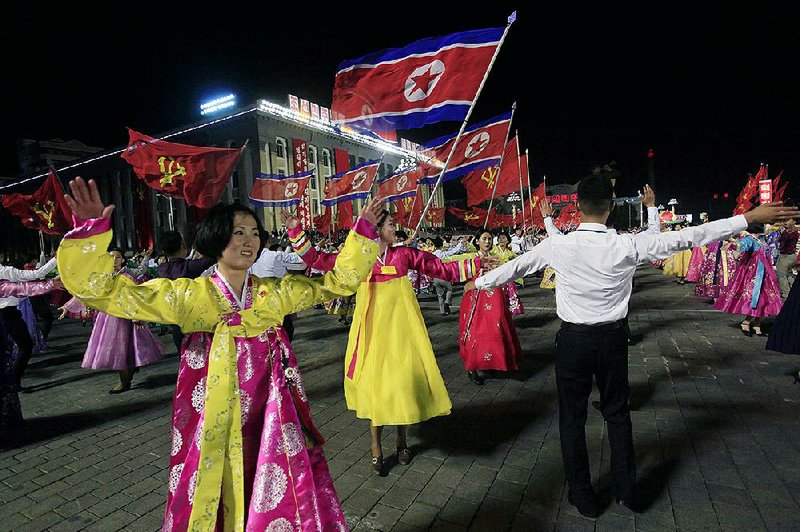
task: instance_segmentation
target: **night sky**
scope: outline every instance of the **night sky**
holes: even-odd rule
[[[766,161],[772,177],[782,170],[791,183],[788,196],[794,198],[800,182],[800,45],[795,19],[786,13],[743,2],[644,3],[624,9],[597,2],[585,7],[575,3],[489,2],[483,5],[460,2],[450,9],[442,3],[381,5],[379,12],[360,3],[299,3],[221,4],[211,10],[198,3],[118,3],[80,12],[66,3],[45,9],[38,3],[13,3],[0,36],[5,74],[2,89],[6,106],[0,140],[0,176],[17,176],[15,144],[17,138],[76,140],[113,150],[127,144],[127,126],[152,136],[199,119],[199,103],[233,91],[242,105],[262,98],[285,105],[289,93],[329,107],[335,71],[340,61],[383,49],[403,46],[417,39],[473,29],[503,26],[512,10],[518,13],[474,110],[471,122],[483,121],[518,105],[513,124],[530,155],[533,186],[546,174],[549,183],[574,183],[588,173],[592,162],[616,161],[619,170],[618,195],[631,195],[647,181],[647,149],[654,149],[658,201],[676,197],[686,209],[704,210],[713,191],[737,194],[750,172]],[[399,133],[404,137],[420,143],[458,130],[460,123],[450,122]]]

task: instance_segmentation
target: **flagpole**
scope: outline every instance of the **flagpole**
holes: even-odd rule
[[[519,177],[520,189],[521,200],[522,214],[522,225],[525,226],[525,211],[524,192],[522,180],[521,175],[521,167],[519,159],[520,155],[519,150],[519,145],[518,130],[515,130],[516,145],[517,151],[517,164]]]
[[[476,93],[475,97],[471,103],[466,115],[456,136],[452,147],[444,166],[437,179],[436,183],[417,224],[414,233],[416,233],[429,208],[452,158],[459,140],[463,133],[474,108],[476,102],[483,88],[494,63],[511,26],[516,19],[516,10],[508,17],[508,21],[500,40]]]
[[[534,219],[533,210],[532,199],[531,182],[530,180],[529,155],[527,147],[525,151],[526,155],[526,164],[528,185],[529,195],[529,210],[530,214],[531,224],[533,226]]]
[[[487,227],[489,219],[491,215],[491,210],[502,168],[503,162],[504,162],[505,152],[506,145],[508,141],[508,135],[510,132],[510,127],[513,120],[513,116],[515,112],[516,106],[516,101],[512,105],[511,115],[509,120],[507,132],[506,137],[506,141],[504,144],[500,162],[496,179],[495,180],[486,217],[483,228],[485,230]]]

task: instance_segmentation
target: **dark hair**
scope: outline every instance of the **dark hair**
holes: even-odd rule
[[[497,233],[498,243],[501,236],[505,236],[506,237],[508,242],[510,243],[511,242],[511,238],[509,234],[504,230],[502,230]]]
[[[390,214],[389,210],[383,209],[380,214],[377,220],[376,227],[380,227],[385,223],[388,218]]]
[[[277,242],[272,244],[267,248],[271,251],[278,251],[278,248],[284,248],[284,247],[281,243]]]
[[[577,188],[578,202],[580,205],[580,211],[591,216],[601,215],[610,209],[610,203],[613,199],[614,193],[613,186],[609,178],[599,175],[592,175],[584,178],[578,183]]]
[[[259,233],[259,247],[257,255],[261,253],[264,246],[264,236],[265,232],[261,221],[254,211],[250,208],[237,202],[230,204],[219,204],[211,208],[205,215],[198,225],[195,241],[195,249],[200,252],[203,256],[218,259],[232,238],[234,217],[238,213],[249,215],[255,219]]]
[[[438,236],[437,236],[432,239],[434,246],[438,249],[442,247],[444,243],[442,238]]]
[[[180,249],[184,242],[183,237],[179,231],[169,230],[164,232],[161,239],[162,243],[161,248],[163,253],[168,256],[174,256]]]
[[[490,230],[488,229],[479,229],[475,234],[475,239],[476,241],[480,239],[480,237],[485,233],[489,233],[494,239],[494,236]]]
[[[396,230],[395,235],[396,239],[403,240],[407,240],[408,238],[408,234],[403,230]]]
[[[119,247],[115,245],[109,245],[107,249],[107,253],[112,253],[110,252],[116,251],[120,253],[123,257],[124,259],[124,254],[123,250]]]

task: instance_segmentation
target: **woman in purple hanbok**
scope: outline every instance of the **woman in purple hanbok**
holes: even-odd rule
[[[23,419],[18,394],[20,386],[17,368],[18,362],[18,350],[12,339],[6,332],[0,319],[0,425],[1,433],[7,429],[20,425]],[[0,297],[20,297],[35,296],[49,293],[57,289],[63,288],[59,280],[50,280],[19,282],[0,280]]]
[[[720,296],[712,308],[734,314],[741,314],[745,316],[741,324],[742,333],[751,337],[753,333],[761,336],[760,322],[762,317],[778,315],[782,306],[782,300],[776,274],[772,262],[768,245],[754,235],[746,234],[737,240],[736,250],[739,255],[735,275],[727,289],[721,291]]]
[[[115,317],[99,311],[94,313],[94,322],[81,367],[88,369],[110,369],[118,371],[120,383],[109,391],[110,394],[118,394],[130,390],[133,377],[141,367],[162,360],[166,349],[151,331],[147,322]],[[123,276],[138,284],[136,273],[124,265],[124,256],[119,248],[110,247],[108,252],[114,259],[114,275]],[[62,307],[62,317],[67,314],[74,318],[84,319],[88,311],[76,297]]]
[[[696,283],[700,277],[701,267],[707,250],[707,246],[695,246],[692,250],[685,279],[687,282]]]
[[[76,215],[75,229],[66,235],[58,251],[59,268],[66,288],[90,306],[116,316],[178,325],[185,334],[173,405],[172,436],[167,505],[162,530],[345,531],[347,527],[322,450],[323,438],[315,427],[295,355],[282,324],[284,316],[354,292],[370,273],[377,254],[375,220],[382,203],[375,199],[362,210],[332,271],[316,278],[292,274],[277,278],[260,278],[247,274],[263,246],[261,236],[265,233],[255,212],[240,204],[212,206],[198,226],[194,245],[203,255],[218,259],[214,271],[206,277],[173,279],[159,278],[138,284],[113,273],[109,258],[101,253],[111,238],[109,217],[112,206],[104,208],[94,183],[76,179],[70,183],[75,197],[66,197]]]
[[[721,289],[725,289],[733,279],[736,267],[736,262],[733,250],[737,247],[734,240],[712,242],[708,245],[700,269],[695,288],[695,296],[715,300],[719,297]]]

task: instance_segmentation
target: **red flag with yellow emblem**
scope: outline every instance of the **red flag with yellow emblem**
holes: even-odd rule
[[[73,226],[71,220],[71,210],[64,199],[64,193],[60,182],[57,176],[55,169],[51,167],[48,176],[42,185],[32,194],[27,195],[19,193],[2,195],[2,205],[13,214],[19,217],[25,227],[36,230],[52,235],[66,234]]]
[[[244,148],[232,148],[200,147],[168,142],[139,133],[129,128],[129,144],[120,157],[132,165],[137,176],[152,188],[172,197],[184,199],[189,205],[202,208],[209,208],[217,204],[223,192]]]

